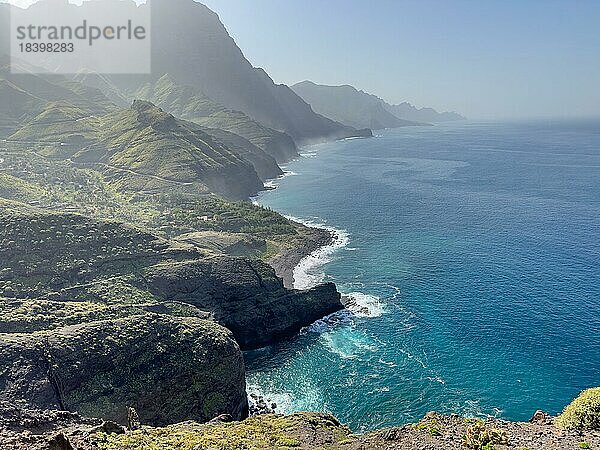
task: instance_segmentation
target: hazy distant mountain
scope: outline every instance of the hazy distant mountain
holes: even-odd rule
[[[399,118],[387,110],[385,102],[380,98],[356,89],[350,85],[335,86],[319,85],[309,81],[302,81],[291,88],[301,97],[312,106],[315,111],[323,115],[346,125],[358,128],[369,128],[373,129],[394,128],[421,124]]]
[[[91,80],[96,87],[113,87],[133,89],[149,81],[154,81],[168,73],[176,83],[197,88],[213,100],[227,108],[243,112],[253,119],[270,128],[287,133],[298,143],[371,134],[366,130],[358,131],[315,113],[310,106],[285,85],[276,85],[264,70],[253,67],[230,36],[216,14],[205,6],[192,0],[150,0],[145,7],[152,7],[152,77],[135,75],[111,76],[107,84],[108,78]],[[110,99],[117,100],[115,92],[105,92]],[[43,0],[35,4],[31,8],[41,7],[47,0]],[[129,2],[116,2],[114,8]],[[83,8],[88,7],[84,1]]]
[[[392,105],[386,104],[386,109],[393,114],[398,117],[409,120],[429,122],[441,122],[448,121],[465,120],[465,117],[455,112],[439,112],[431,108],[418,108],[407,102],[396,105]]]
[[[308,81],[302,81],[291,88],[301,97],[312,106],[315,111],[328,117],[347,125],[360,128],[367,127],[372,129],[393,128],[412,125],[421,125],[429,123],[465,119],[461,115],[451,112],[439,113],[431,108],[423,108],[419,109],[407,103],[396,105],[390,105],[382,99],[376,96],[357,89],[350,85],[334,86],[321,85]]]
[[[196,88],[218,103],[230,109],[243,112],[251,118],[270,128],[287,133],[298,143],[370,134],[366,132],[359,133],[353,129],[316,114],[311,107],[285,85],[276,85],[264,70],[253,67],[230,36],[216,14],[205,6],[192,0],[150,0],[152,11],[152,68],[154,81],[168,73],[176,83]]]
[[[314,113],[312,108],[285,85],[276,85],[264,70],[255,68],[248,62],[215,13],[202,4],[189,0],[151,0],[153,21],[152,37],[153,45],[152,59],[153,73],[160,76],[168,72],[176,82],[198,88],[210,98],[228,108],[241,111],[264,125],[287,133],[300,143],[316,139],[349,137],[357,134],[355,130],[350,129]]]
[[[0,56],[0,136],[5,136],[10,134],[39,114],[45,109],[48,103],[55,102],[63,102],[83,110],[85,115],[104,114],[117,108],[99,90],[82,84],[70,81],[64,77],[56,76],[40,76],[32,74],[25,74],[11,75],[8,57]]]

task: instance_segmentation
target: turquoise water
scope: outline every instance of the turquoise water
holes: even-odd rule
[[[384,131],[374,139],[344,141],[305,148],[303,157],[286,167],[292,174],[276,182],[278,189],[262,194],[258,201],[288,215],[339,229],[338,248],[312,259],[296,275],[301,286],[325,279],[336,282],[341,292],[350,293],[366,308],[339,314],[306,330],[289,342],[246,354],[250,392],[260,392],[277,403],[280,411],[315,410],[332,412],[357,431],[414,421],[430,410],[527,420],[538,407],[556,414],[582,389],[600,384],[600,122],[465,123]]]

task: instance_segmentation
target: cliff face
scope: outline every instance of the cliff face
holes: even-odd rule
[[[238,258],[219,258],[207,260],[195,260],[174,264],[159,264],[151,267],[144,275],[148,290],[154,295],[165,300],[187,303],[209,313],[218,322],[231,330],[242,349],[251,349],[266,346],[293,335],[303,327],[329,314],[342,309],[340,295],[333,284],[325,284],[306,291],[291,291],[284,288],[282,280],[276,276],[274,270],[265,263]]]
[[[202,130],[215,140],[222,143],[226,146],[234,151],[243,158],[248,161],[253,165],[256,172],[262,181],[279,177],[283,174],[283,170],[279,167],[275,158],[245,138],[237,134],[220,129],[202,127]]]
[[[1,335],[0,350],[3,356],[0,365],[0,399],[11,402],[22,401],[37,408],[67,410],[127,423],[127,405],[139,411],[141,421],[157,425],[191,419],[206,421],[224,412],[241,419],[247,414],[243,357],[230,332],[211,322],[194,318],[177,318],[149,313],[122,319],[85,323],[27,335],[19,334]]]

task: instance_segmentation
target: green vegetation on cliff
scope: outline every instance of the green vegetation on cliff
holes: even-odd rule
[[[227,413],[237,418],[245,417],[247,406],[242,355],[230,332],[213,322],[192,317],[175,317],[147,312],[142,314],[94,321],[31,333],[0,334],[0,347],[3,357],[0,363],[0,386],[11,386],[0,390],[0,401],[23,402],[41,409],[59,409],[77,411],[89,417],[103,417],[123,423],[127,420],[127,406],[136,407],[144,423],[162,425],[193,418],[199,421],[206,421],[220,414]]]
[[[318,444],[320,448],[332,448],[349,437],[351,431],[339,423],[333,416],[314,413],[298,413],[290,416],[270,415],[249,418],[241,422],[206,424],[186,423],[174,425],[164,428],[156,428],[146,427],[128,434],[120,435],[98,434],[95,439],[98,448],[106,450],[146,450],[177,449],[181,450],[210,449],[233,450],[311,448],[306,445],[310,435],[314,435],[314,444]]]
[[[600,388],[592,388],[584,391],[570,404],[566,407],[562,414],[557,419],[557,425],[562,428],[566,429],[589,430],[600,430]]]
[[[150,101],[176,116],[196,123],[210,129],[216,129],[226,131],[242,137],[260,150],[258,151],[249,149],[260,157],[264,157],[258,153],[261,150],[281,164],[299,155],[293,139],[284,133],[271,129],[250,118],[242,112],[228,109],[213,101],[200,91],[194,87],[178,85],[169,75],[165,75],[154,83],[150,83],[145,85],[133,94],[134,97]],[[274,173],[270,173],[271,177],[278,176]]]
[[[331,415],[305,412],[287,416],[270,414],[256,416],[237,422],[224,415],[209,423],[185,422],[162,427],[143,426],[128,430],[102,425],[64,413],[60,416],[50,411],[16,411],[0,403],[0,438],[10,438],[16,450],[47,450],[48,435],[72,446],[57,447],[85,450],[271,450],[295,449],[310,450],[419,450],[427,449],[461,450],[532,450],[596,448],[600,445],[600,437],[596,432],[587,430],[559,430],[553,423],[552,418],[542,413],[528,422],[514,422],[490,418],[484,420],[430,412],[417,423],[378,430],[364,434],[355,434]],[[24,419],[35,424],[33,435],[22,437],[18,423]]]

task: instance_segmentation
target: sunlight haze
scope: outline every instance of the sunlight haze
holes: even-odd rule
[[[501,1],[476,2],[465,0],[449,1],[377,1],[259,0],[251,2],[240,0],[205,0],[205,4],[216,12],[253,65],[264,67],[276,82],[291,84],[307,79],[322,84],[350,84],[394,103],[408,101],[418,106],[430,106],[440,110],[453,110],[472,118],[569,117],[600,115],[600,34],[597,30],[600,19],[600,3],[591,1]]]

